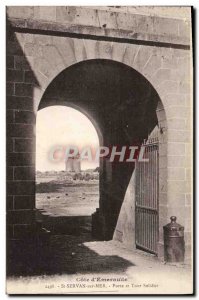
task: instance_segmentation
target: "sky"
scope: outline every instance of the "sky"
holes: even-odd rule
[[[52,157],[53,157],[54,149],[61,149],[69,145],[76,146],[81,150],[84,147],[90,146],[95,149],[99,146],[99,141],[98,136],[96,130],[90,120],[83,114],[75,109],[69,107],[61,106],[52,106],[43,109],[37,112],[36,133],[36,171],[48,171],[52,170],[59,171],[65,169],[65,164],[64,159],[58,158],[53,160]],[[90,162],[87,160],[83,160],[81,163],[81,169],[83,170],[87,169],[99,167],[99,161],[94,161]],[[64,150],[56,152],[64,155]]]

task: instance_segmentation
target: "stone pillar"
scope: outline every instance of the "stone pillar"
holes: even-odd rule
[[[7,42],[7,70],[6,74],[7,86],[7,97],[6,106],[7,128],[6,132],[7,138],[7,212],[7,231],[8,257],[8,272],[10,271],[9,267],[14,261],[17,265],[17,256],[22,257],[29,244],[27,239],[34,235],[35,229],[35,115],[33,107],[33,91],[34,87],[32,83],[27,83],[27,76],[33,78],[33,74],[24,56],[21,48],[14,34],[8,31]],[[11,259],[14,254],[14,260]]]
[[[158,120],[158,128],[159,132],[158,136],[159,144],[159,166],[158,170],[159,174],[159,239],[157,247],[158,256],[159,260],[164,258],[164,247],[163,226],[166,224],[168,211],[167,212],[168,207],[167,198],[167,179],[168,175],[167,170],[167,160],[168,162],[167,155],[167,124],[165,112],[164,108],[161,102],[159,102],[158,105],[156,112]]]

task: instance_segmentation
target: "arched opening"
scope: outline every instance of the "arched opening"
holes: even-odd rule
[[[97,124],[100,132],[100,145],[110,147],[117,146],[120,151],[123,146],[129,147],[135,144],[143,145],[144,140],[148,139],[154,128],[158,128],[158,135],[163,136],[163,132],[166,127],[161,125],[161,116],[164,109],[159,107],[161,102],[159,96],[154,88],[144,76],[132,68],[122,63],[103,59],[94,59],[81,62],[69,67],[60,73],[50,84],[46,90],[39,104],[39,109],[54,105],[63,105],[75,107],[79,107],[92,120]],[[92,220],[94,236],[99,239],[106,240],[112,239],[117,225],[122,205],[124,201],[135,170],[135,163],[121,163],[116,160],[112,162],[106,158],[100,159],[100,183],[99,208],[93,216]],[[160,223],[166,222],[165,211],[161,214],[163,205],[166,207],[165,200],[165,195],[160,197],[158,196],[161,209],[158,209],[159,230],[159,237],[162,236]],[[133,226],[126,223],[127,219],[123,218],[130,235]],[[166,170],[162,179],[165,190],[167,183]],[[132,222],[135,217],[134,213],[130,217]],[[165,146],[163,150],[165,158],[166,156]],[[158,164],[164,169],[163,163]],[[163,240],[160,237],[158,243]],[[164,197],[164,203],[161,202]]]
[[[72,234],[78,230],[77,223],[81,223],[79,230],[83,229],[91,234],[91,216],[99,206],[99,158],[93,159],[85,155],[84,160],[79,157],[81,152],[88,147],[94,151],[99,148],[99,139],[97,131],[92,123],[85,114],[76,109],[67,106],[55,105],[39,110],[37,114],[36,127],[36,197],[37,219],[42,222],[43,226],[53,234]],[[77,153],[73,156],[71,152],[77,149]]]

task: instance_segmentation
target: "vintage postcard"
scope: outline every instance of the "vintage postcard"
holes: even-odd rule
[[[7,93],[6,97],[7,183],[7,281],[7,294],[40,294],[113,295],[117,294],[174,295],[194,294],[193,265],[194,250],[193,237],[193,53],[192,37],[193,16],[191,7],[175,6],[6,6],[6,71]]]

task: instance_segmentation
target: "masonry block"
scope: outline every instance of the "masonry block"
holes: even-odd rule
[[[177,106],[172,105],[174,106],[170,106],[166,107],[166,110],[168,119],[186,119],[190,113],[190,109],[189,108],[184,106],[180,106],[176,105]],[[168,123],[168,127],[170,124],[171,123]]]
[[[179,35],[182,36],[187,37],[185,38],[190,39],[191,35],[191,25],[189,21],[188,20],[184,20],[184,21],[179,22]]]
[[[6,110],[6,122],[9,123],[14,123],[14,110]]]
[[[35,39],[35,35],[33,34],[26,33],[25,36],[25,43],[34,43]],[[27,57],[26,55],[26,57],[28,60],[29,61],[33,58],[31,57]]]
[[[159,171],[159,178],[166,183],[167,178],[168,176],[168,172],[167,168],[160,168]]]
[[[172,73],[175,75],[173,76],[177,75],[180,81],[186,81],[190,79],[191,69],[191,61],[190,57],[179,57],[181,58],[177,58],[178,64],[179,65],[175,68],[177,69],[172,71]]]
[[[191,206],[192,202],[192,195],[189,193],[188,192],[185,196],[185,205],[187,206]]]
[[[76,11],[77,8],[73,6],[68,7],[58,6],[56,8],[56,21],[58,21],[62,23],[65,22],[69,22],[69,23],[73,21],[75,19]]]
[[[37,71],[41,72],[43,75],[49,78],[51,77],[54,71],[52,68],[51,62],[50,64],[48,60],[47,62],[47,59],[42,57],[43,58],[35,58],[34,60],[34,64],[38,66],[37,69]]]
[[[166,143],[160,143],[159,141],[159,155],[162,156],[166,156],[167,154],[167,147]]]
[[[7,6],[7,9],[6,10],[9,17],[19,18],[23,18],[27,19],[28,18],[32,18],[34,14],[33,8],[35,7],[32,6]]]
[[[186,184],[185,180],[170,180],[170,179],[169,177],[167,181],[168,183],[168,197],[173,194],[185,194],[186,192]]]
[[[6,152],[9,153],[9,152],[13,152],[14,148],[14,140],[11,138],[7,137],[6,140]]]
[[[43,20],[52,21],[56,21],[56,6],[47,6],[49,7],[43,6],[34,6],[34,19]]]
[[[88,9],[84,7],[76,7],[75,22],[77,24],[85,25],[90,26],[95,26],[95,27],[99,26],[100,22],[98,14],[97,16],[98,11],[93,9]]]
[[[9,55],[22,55],[23,51],[22,53],[22,49],[20,45],[20,44],[15,41],[7,41],[6,48],[6,54]]]
[[[10,137],[30,137],[34,136],[34,126],[29,124],[7,124],[7,135]]]
[[[141,70],[139,71],[143,70],[143,67],[146,71],[147,65],[149,62],[151,58],[152,54],[152,49],[148,47],[141,46],[135,58],[133,66],[136,68],[134,69]]]
[[[13,167],[7,166],[6,169],[6,176],[7,180],[13,180],[14,178],[13,173],[14,175],[14,171]]]
[[[113,60],[123,62],[124,58],[124,57],[126,50],[128,44],[123,43],[121,44],[113,43],[112,46],[112,58]]]
[[[192,236],[193,235],[189,232],[186,232],[185,230],[184,237],[185,241],[185,245],[189,245],[193,243]],[[192,251],[191,253],[193,253]]]
[[[186,179],[186,193],[191,193],[192,189],[192,185],[191,178],[187,178],[189,179]]]
[[[111,59],[112,53],[112,46],[110,42],[97,42],[96,45],[96,56],[102,59]]]
[[[9,210],[13,210],[14,208],[14,196],[6,196],[6,209]]]
[[[154,18],[153,23],[153,32],[154,34],[165,35],[173,35],[177,36],[178,34],[178,28],[180,20],[173,19],[169,18]]]
[[[35,153],[7,153],[7,162],[8,166],[31,166],[35,164]]]
[[[98,25],[99,26],[103,28],[118,28],[117,22],[117,18],[115,13],[111,13],[106,11],[98,10],[96,11],[99,22]]]
[[[159,69],[161,66],[161,56],[156,55],[158,54],[153,54],[147,62],[143,69],[143,73],[144,75],[149,77],[155,73],[157,69]]]
[[[159,85],[158,87],[157,85],[157,91],[158,91],[160,95],[165,95],[169,93],[175,93],[177,92],[178,94],[179,83],[178,81],[170,80],[169,79],[162,81]],[[155,86],[156,86],[155,82],[156,81],[152,80]],[[149,71],[150,73],[150,69],[149,67]],[[177,77],[176,79],[178,79]]]
[[[53,68],[55,71],[60,65],[64,67],[63,68],[64,70],[65,64],[64,65],[63,60],[57,48],[53,46],[49,45],[45,45],[47,46],[43,46],[44,51],[45,55],[45,57],[49,65],[49,68]]]
[[[35,167],[31,166],[32,167],[28,166],[24,166],[26,167],[14,167],[14,180],[34,180],[35,178]]]
[[[30,196],[25,195],[21,195],[19,196],[11,196],[14,198],[13,201],[13,207],[15,210],[20,209],[33,209],[35,206],[35,195],[28,195]]]
[[[127,45],[127,48],[126,48],[123,60],[124,63],[130,66],[134,67],[133,62],[134,64],[134,60],[140,48],[140,46],[136,45]]]
[[[178,57],[176,57],[173,53],[169,52],[170,53],[166,53],[166,55],[163,55],[162,58],[161,67],[166,70],[175,69],[179,67],[178,64]]]
[[[10,224],[32,224],[34,221],[35,214],[34,210],[11,210],[13,211],[8,211],[7,216],[7,223]]]
[[[167,193],[160,191],[159,192],[159,203],[163,206],[167,205],[167,201],[168,201],[167,197]]]
[[[186,168],[185,170],[186,176],[186,180],[191,180],[193,170],[191,169],[193,168]]]
[[[32,111],[33,111],[34,106],[33,105],[33,101],[32,99],[28,97],[12,96],[8,96],[7,99],[6,103],[7,109],[25,110]]]
[[[168,155],[171,156],[171,155],[178,156],[185,156],[185,152],[186,146],[185,148],[185,143],[184,143],[168,142],[167,148],[168,150]]]
[[[190,156],[188,155],[186,156],[185,161],[185,166],[186,168],[190,168],[191,164],[192,165],[193,154],[192,152]]]
[[[185,143],[190,142],[190,131],[180,130],[169,129],[168,132],[168,141],[171,142],[180,142]]]
[[[188,93],[186,94],[190,93],[191,89],[191,85],[190,81],[180,81],[178,87],[178,89],[179,93],[183,93],[181,94]]]
[[[169,79],[167,78],[170,78],[171,74],[171,70],[167,68],[162,68],[162,65],[161,68],[156,70],[154,74],[152,74],[153,82],[157,83],[155,84],[158,85],[162,82]]]
[[[66,37],[59,37],[53,36],[53,43],[54,47],[57,47],[58,45],[60,55],[63,63],[66,67],[71,65],[76,62],[76,60],[74,48],[74,39]],[[86,40],[84,41],[85,43],[90,40]],[[94,43],[96,42],[94,41],[90,41]]]
[[[72,6],[64,7],[58,6],[60,7],[56,7],[56,19],[58,22],[71,23],[86,25],[91,26],[99,26],[99,21],[96,10],[86,9],[88,8],[76,7]]]
[[[6,228],[6,235],[7,239],[12,239],[14,236],[14,226],[12,225],[7,225]]]
[[[161,169],[165,169],[167,166],[167,157],[165,156],[161,156],[159,159],[159,168]]]
[[[168,167],[185,167],[186,165],[186,157],[182,155],[180,156],[168,156]]]
[[[15,86],[14,83],[10,82],[7,82],[6,85],[6,94],[7,96],[14,95],[15,90]]]
[[[188,50],[178,49],[172,48],[174,49],[170,49],[171,52],[174,56],[179,58],[190,57],[190,51]]]
[[[163,176],[159,176],[159,188],[161,192],[166,193],[167,191],[167,183],[164,173]],[[160,172],[161,174],[163,172],[162,168]],[[167,170],[163,170],[165,171]]]
[[[173,192],[169,190],[168,193],[167,205],[173,207],[171,206],[176,207],[183,206],[184,208],[185,204],[185,193],[182,192],[178,190],[178,192]],[[175,182],[172,184],[175,185]]]
[[[190,217],[190,214],[188,219],[187,217],[185,220],[185,225],[186,231],[191,233],[192,229],[192,221]]]
[[[21,70],[15,70],[11,69],[13,70],[8,69],[6,73],[6,75],[7,81],[16,82],[23,82],[24,80],[24,72]]]
[[[167,208],[168,210],[167,205],[164,205],[160,204],[159,207],[159,214],[161,217],[162,218],[165,220],[167,216]]]
[[[188,157],[192,158],[193,152],[193,144],[191,143],[187,143],[186,142],[185,147],[186,151],[185,149],[186,153],[187,157]]]
[[[168,170],[168,176],[169,180],[183,180],[187,179],[185,177],[185,168],[177,168],[169,167]]]
[[[87,59],[86,51],[85,47],[84,42],[83,40],[74,39],[74,49],[76,60],[77,62],[82,61]]]
[[[43,46],[41,45],[39,45],[35,43],[25,43],[24,48],[24,54],[27,56],[38,57],[42,57],[44,54],[43,50]]]
[[[14,56],[12,55],[7,55],[6,58],[6,67],[9,69],[14,69]]]
[[[169,128],[171,129],[178,130],[186,130],[186,120],[184,119],[168,119],[169,124]],[[176,141],[177,143],[177,140]]]
[[[35,124],[36,120],[35,114],[33,112],[27,111],[21,111],[17,110],[16,112],[15,110],[15,123],[28,124]]]
[[[85,39],[84,42],[86,54],[87,59],[95,59],[96,57],[96,51],[95,53],[96,45],[96,41],[89,40]]]
[[[10,195],[34,195],[35,191],[35,182],[33,181],[24,181],[20,180],[22,181],[7,181],[7,194]]]
[[[124,14],[115,12],[117,25],[117,28],[120,29],[134,31],[132,32],[138,31],[139,26],[138,25],[139,21],[141,21],[136,18],[136,15],[128,14]],[[142,28],[141,26],[139,31],[142,31],[143,27]],[[141,25],[140,23],[139,25]]]
[[[15,86],[15,95],[20,96],[27,96],[31,97],[33,94],[33,85],[28,83],[16,83]]]
[[[24,153],[31,152],[35,152],[35,139],[27,138],[25,139],[21,138],[18,138],[14,139],[14,148],[15,152],[26,152]]]

